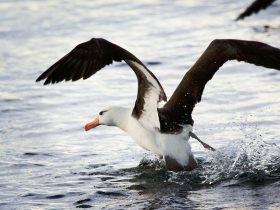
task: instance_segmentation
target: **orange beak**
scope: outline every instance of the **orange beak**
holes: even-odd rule
[[[87,123],[84,128],[86,132],[87,131],[91,129],[100,125],[98,116],[94,121]]]

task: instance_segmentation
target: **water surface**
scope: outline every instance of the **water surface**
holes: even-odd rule
[[[103,37],[129,50],[145,63],[159,79],[169,97],[185,73],[196,60],[211,41],[216,38],[232,38],[262,41],[280,48],[279,36],[280,32],[279,2],[275,2],[274,6],[240,22],[233,21],[237,16],[251,1],[218,0],[212,1],[146,1],[136,2],[117,0],[108,2],[102,1],[13,1],[0,2],[0,140],[0,209],[58,209],[87,208],[122,209],[126,208],[197,209],[280,209],[279,195],[280,191],[280,170],[279,127],[280,121],[279,72],[238,62],[228,62],[206,86],[201,104],[196,105],[193,115],[196,134],[218,150],[213,153],[206,151],[194,140],[190,140],[200,166],[197,170],[189,173],[174,173],[167,171],[156,157],[140,148],[124,133],[117,128],[101,127],[86,133],[83,130],[83,125],[94,118],[103,108],[114,105],[129,107],[133,106],[136,95],[137,83],[132,71],[125,65],[114,65],[103,70],[90,79],[73,83],[63,83],[52,86],[44,86],[34,81],[48,67],[79,43],[94,37]]]

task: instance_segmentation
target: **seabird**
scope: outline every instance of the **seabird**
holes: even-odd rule
[[[236,21],[241,20],[247,17],[248,16],[252,15],[253,13],[257,13],[261,10],[265,9],[271,5],[275,0],[255,0],[249,7],[236,18]]]
[[[137,98],[134,107],[131,109],[120,107],[111,107],[101,111],[96,119],[85,125],[85,130],[89,130],[100,125],[114,126],[118,127],[127,133],[143,148],[163,157],[168,170],[177,171],[196,169],[197,163],[192,153],[190,145],[188,141],[191,136],[196,138],[196,135],[192,133],[193,125],[192,112],[196,103],[200,102],[205,85],[213,76],[216,72],[226,61],[231,60],[243,61],[260,66],[280,70],[280,50],[274,47],[260,42],[229,39],[225,39],[213,40],[201,56],[185,75],[173,94],[168,101],[165,93],[160,83],[153,73],[136,57],[131,53],[121,47],[102,38],[94,38],[78,45],[71,51],[55,63],[38,77],[37,82],[43,80],[45,85],[70,80],[74,81],[88,78],[107,65],[111,64],[115,61],[119,62],[123,61],[127,63],[136,75],[138,82],[138,89]],[[157,104],[162,101],[167,101],[160,109]],[[209,145],[204,144],[204,146],[212,149]]]

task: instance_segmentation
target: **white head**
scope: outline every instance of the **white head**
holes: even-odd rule
[[[124,124],[125,120],[124,120],[129,112],[128,113],[128,109],[120,107],[110,107],[110,108],[100,111],[99,114],[94,121],[90,122],[85,125],[85,130],[87,131],[100,125],[115,126],[122,128]]]

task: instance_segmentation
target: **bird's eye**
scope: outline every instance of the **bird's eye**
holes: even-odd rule
[[[102,111],[98,114],[100,115],[103,115],[106,111]]]

